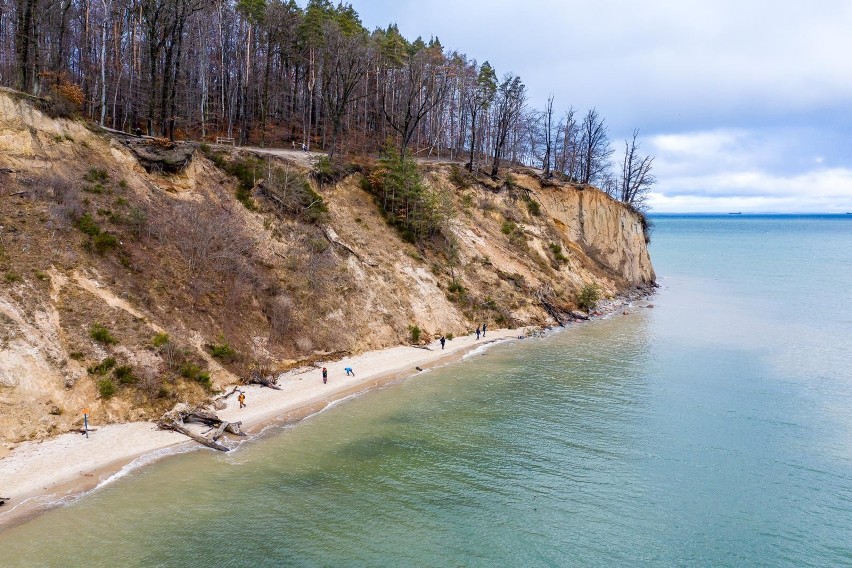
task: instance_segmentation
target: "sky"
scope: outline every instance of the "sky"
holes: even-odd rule
[[[520,75],[528,89],[530,105],[540,109],[552,92],[557,110],[596,108],[605,118],[618,155],[634,128],[639,128],[642,151],[655,157],[654,172],[658,181],[648,199],[653,212],[852,212],[852,0],[560,0],[350,0],[368,30],[395,22],[406,38],[438,36],[446,50],[457,50],[480,62],[488,60],[500,75],[510,72]]]

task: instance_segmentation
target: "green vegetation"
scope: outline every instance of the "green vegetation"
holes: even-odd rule
[[[113,373],[116,379],[123,385],[132,384],[136,382],[137,378],[134,376],[132,367],[128,365],[121,365],[123,366],[116,367]]]
[[[220,169],[237,178],[238,184],[235,196],[246,208],[253,211],[256,210],[256,205],[252,197],[252,192],[256,184],[258,171],[262,171],[263,160],[251,157],[235,158],[229,161],[225,158],[223,153],[211,151],[209,146],[203,145],[201,148],[207,157]]]
[[[212,344],[207,346],[208,350],[213,357],[226,362],[231,362],[237,359],[237,352],[226,343],[222,343],[218,344]]]
[[[7,272],[6,272],[4,277],[7,282],[10,283],[15,283],[20,282],[22,281],[22,277],[16,273],[11,271]]]
[[[98,381],[97,385],[100,396],[104,399],[108,399],[114,396],[117,390],[116,386],[112,380],[112,379],[105,377]]]
[[[101,233],[101,230],[94,218],[87,212],[86,212],[74,222],[74,226],[81,231],[91,237],[95,236]]]
[[[577,305],[581,308],[587,311],[593,309],[601,297],[599,287],[594,284],[586,284],[580,291],[577,296]]]
[[[190,362],[186,362],[181,367],[180,372],[183,377],[197,382],[209,390],[212,386],[212,384],[209,372],[203,370],[202,368],[195,364]]]
[[[373,194],[388,223],[397,229],[404,240],[412,244],[438,235],[452,215],[452,202],[440,193],[429,189],[423,184],[416,162],[408,153],[401,155],[396,148],[389,144],[385,148],[377,166],[363,181],[363,188]]]
[[[314,224],[320,224],[326,221],[328,209],[324,199],[312,188],[308,179],[302,174],[289,169],[276,167],[271,169],[261,189],[261,193],[267,197],[272,205],[287,215],[301,217],[304,221]]]
[[[93,183],[103,184],[109,180],[109,175],[105,169],[92,168],[84,175],[83,179],[88,182]]]
[[[562,263],[568,262],[569,259],[563,254],[561,245],[557,243],[552,243],[548,246],[553,254],[556,261]]]
[[[421,337],[422,331],[417,325],[409,325],[410,339],[413,344],[419,343]]]
[[[354,168],[350,165],[336,159],[330,159],[327,155],[323,155],[314,162],[314,166],[311,174],[314,179],[322,185],[335,183],[343,179],[354,172]]]
[[[92,185],[88,185],[83,187],[83,191],[88,192],[86,193],[101,194],[105,192],[105,188],[101,183],[96,183]]]
[[[506,235],[510,235],[517,230],[517,225],[513,221],[509,220],[505,220],[501,228],[501,232]]]
[[[541,208],[540,203],[527,194],[528,195],[524,195],[523,200],[525,203],[530,214],[537,217],[541,215]]]
[[[93,249],[97,254],[101,255],[118,246],[120,241],[112,234],[105,231],[91,238],[91,245]]]
[[[87,212],[77,218],[73,225],[79,230],[90,237],[90,239],[87,246],[92,250],[101,255],[118,246],[119,242],[116,236],[106,231],[102,230],[94,218]]]
[[[107,328],[100,324],[95,323],[90,327],[89,332],[90,337],[94,340],[105,345],[111,345],[119,343],[111,334]]]
[[[156,348],[160,348],[166,345],[170,340],[170,336],[166,333],[158,333],[151,339],[152,346]]]
[[[100,374],[106,374],[110,370],[116,365],[116,359],[113,357],[107,357],[100,362],[96,365],[92,366],[87,369],[88,373],[93,375]]]

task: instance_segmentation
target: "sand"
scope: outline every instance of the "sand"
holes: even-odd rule
[[[178,433],[158,430],[152,422],[138,422],[112,425],[89,424],[94,430],[88,437],[74,432],[39,442],[25,442],[0,461],[0,496],[11,498],[0,510],[0,529],[8,528],[52,507],[57,506],[100,486],[130,463],[134,466],[153,461],[163,450],[206,449]],[[281,375],[278,382],[280,391],[253,385],[241,387],[246,396],[246,407],[240,409],[236,394],[225,400],[227,407],[218,411],[219,417],[230,422],[241,421],[244,430],[253,433],[272,423],[292,423],[317,412],[336,401],[419,373],[416,368],[427,369],[454,361],[475,348],[522,334],[523,330],[494,330],[481,340],[467,336],[448,341],[444,350],[434,341],[427,349],[404,346],[375,351],[323,364],[328,369],[329,383],[323,385],[320,366],[298,369]],[[344,367],[352,367],[356,376],[346,376]]]

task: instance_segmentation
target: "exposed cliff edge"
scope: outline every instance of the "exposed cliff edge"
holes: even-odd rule
[[[424,340],[442,334],[463,335],[485,321],[492,328],[553,323],[542,299],[562,313],[575,309],[578,291],[595,283],[606,297],[651,285],[655,280],[639,215],[595,189],[542,183],[532,172],[517,171],[501,181],[460,175],[455,164],[422,164],[424,183],[446,201],[447,219],[441,242],[412,245],[387,223],[373,196],[362,188],[359,173],[320,187],[301,163],[281,158],[258,159],[238,153],[214,157],[218,163],[251,163],[254,187],[248,189],[191,146],[172,174],[159,173],[120,137],[98,132],[77,121],[50,118],[9,93],[0,91],[0,457],[18,442],[65,432],[79,423],[82,407],[98,412],[104,422],[153,418],[180,400],[197,401],[259,368],[275,370],[309,360],[411,342],[414,327]],[[293,186],[278,197],[264,190],[264,180],[274,170],[310,186],[297,189],[322,198],[322,215],[307,215],[315,203],[290,208]]]

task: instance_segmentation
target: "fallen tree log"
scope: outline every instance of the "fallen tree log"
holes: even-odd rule
[[[283,390],[277,386],[277,377],[265,377],[255,370],[252,374],[248,381],[248,384],[258,384],[262,386],[270,388],[274,390]]]
[[[11,498],[7,497],[0,497],[0,506],[4,505],[6,502],[11,500]]]
[[[226,394],[222,395],[221,395],[214,400],[225,400],[237,392],[242,392],[239,390],[239,386],[235,386],[231,391]]]
[[[228,422],[221,419],[213,411],[201,406],[191,408],[186,405],[181,404],[165,414],[157,423],[158,427],[162,429],[176,431],[185,435],[203,445],[221,451],[230,451],[227,447],[217,442],[218,438],[226,431],[238,436],[246,436],[241,429],[242,422]],[[210,438],[194,432],[185,427],[185,423],[200,423],[216,429],[216,433]]]
[[[175,431],[185,435],[188,437],[201,444],[216,450],[225,452],[230,451],[230,448],[219,443],[217,441],[206,438],[188,429],[174,420],[160,420],[158,423],[158,427],[162,429]]]
[[[566,327],[562,317],[560,317],[560,313],[564,314],[564,311],[560,310],[553,305],[549,299],[552,293],[552,289],[548,285],[538,289],[535,293],[536,298],[545,310],[557,323],[561,327]]]

